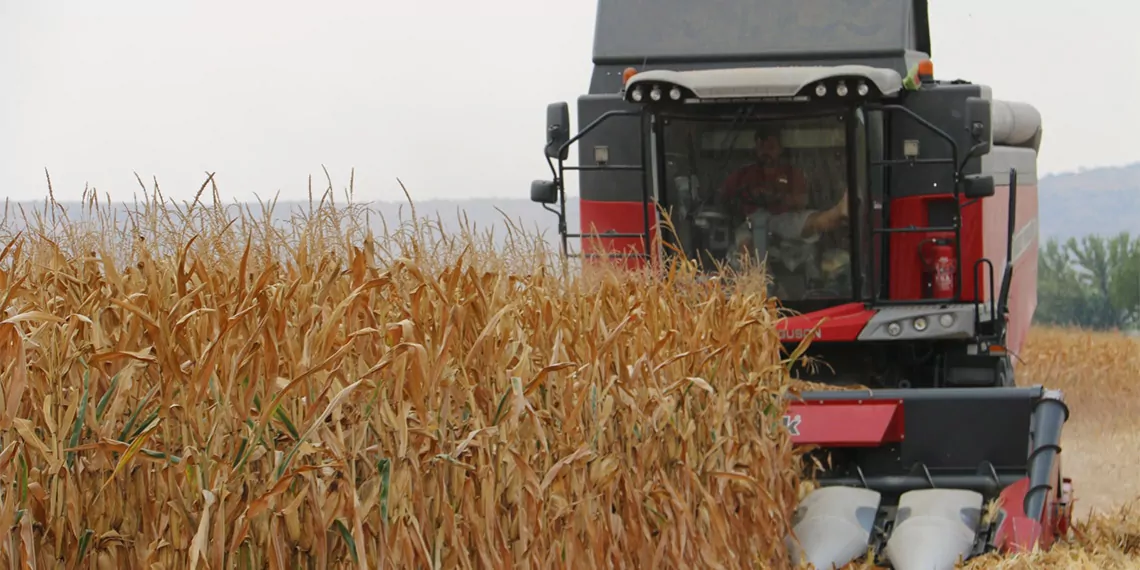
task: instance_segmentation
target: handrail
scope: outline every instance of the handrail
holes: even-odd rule
[[[649,183],[647,177],[649,158],[646,153],[644,137],[638,137],[642,158],[641,165],[589,165],[567,166],[563,158],[569,148],[589,133],[614,117],[641,117],[644,130],[645,111],[641,110],[611,110],[603,113],[574,135],[559,145],[557,166],[548,154],[546,159],[553,175],[559,198],[559,207],[557,211],[543,203],[544,209],[553,213],[558,217],[558,229],[561,240],[562,255],[566,257],[581,257],[569,253],[569,238],[583,239],[587,237],[621,239],[642,238],[644,246],[644,254],[618,254],[623,257],[634,257],[641,256],[649,258],[651,246],[650,241],[650,224],[648,212],[649,200]],[[566,210],[565,171],[642,171],[642,194],[643,224],[644,232],[640,234],[607,232],[587,234],[568,232]],[[595,257],[595,254],[585,254],[585,257]]]
[[[1007,258],[1002,280],[1001,290],[998,300],[996,313],[994,317],[1000,327],[1004,327],[1004,321],[1011,285],[1013,269],[1014,255],[1013,249],[1016,231],[1016,220],[1018,175],[1016,168],[1011,167],[1009,174],[1009,189],[1007,249]]]
[[[948,232],[954,233],[955,266],[959,269],[955,272],[955,291],[952,302],[961,302],[963,278],[962,263],[962,227],[961,174],[963,166],[959,164],[960,149],[957,141],[943,130],[905,106],[897,104],[867,105],[867,110],[877,110],[885,112],[898,112],[909,117],[935,135],[948,143],[951,148],[951,158],[921,159],[893,159],[871,160],[869,166],[874,167],[890,167],[898,165],[926,165],[949,164],[953,170],[953,194],[955,205],[954,225],[941,227],[927,227],[891,228],[889,216],[892,199],[887,181],[887,176],[883,175],[884,189],[880,228],[872,228],[871,235],[879,235],[905,233]],[[888,278],[890,240],[883,239],[880,254],[883,261],[884,275],[880,275],[880,282],[871,294],[877,304],[888,300],[884,296],[884,289],[889,290],[889,284],[885,282]],[[870,138],[870,129],[865,137]]]

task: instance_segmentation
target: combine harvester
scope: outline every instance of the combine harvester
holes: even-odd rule
[[[570,256],[569,239],[583,239],[581,256],[624,259],[629,267],[661,263],[668,254],[656,237],[664,209],[675,227],[662,239],[694,260],[731,262],[741,250],[765,260],[773,292],[794,315],[780,321],[780,337],[791,346],[811,337],[808,355],[826,362],[825,371],[796,370],[804,380],[856,387],[807,393],[789,403],[784,421],[796,444],[817,446],[831,457],[830,470],[816,476],[820,486],[803,500],[796,514],[789,555],[822,569],[846,564],[872,552],[877,562],[901,570],[945,568],[983,553],[1051,546],[1070,524],[1073,487],[1060,471],[1060,437],[1068,412],[1059,391],[1015,386],[1013,356],[1022,348],[1036,306],[1037,228],[1036,160],[1041,138],[1041,117],[1030,105],[994,100],[987,86],[934,79],[926,0],[721,0],[710,4],[688,0],[599,0],[590,91],[578,100],[579,134],[571,136],[568,104],[550,104],[545,152],[555,179],[533,183],[530,197],[558,215],[563,253]],[[564,173],[580,173],[580,233],[567,230]],[[745,168],[760,156],[775,157],[768,170]],[[760,199],[740,200],[748,187],[764,187]],[[574,143],[579,144],[578,167],[564,164]],[[995,517],[985,516],[992,500],[999,499]]]

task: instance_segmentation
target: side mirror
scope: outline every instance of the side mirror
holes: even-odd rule
[[[568,149],[563,150],[560,157],[559,150],[570,138],[570,121],[569,108],[566,102],[548,104],[547,111],[546,144],[545,150],[546,156],[553,159],[565,160],[568,155]]]
[[[964,183],[964,194],[966,198],[971,200],[992,197],[995,193],[995,182],[992,175],[986,175],[977,174],[966,176]]]
[[[989,152],[992,139],[992,109],[990,101],[979,97],[971,97],[966,100],[966,129],[969,133],[974,144],[971,154],[982,155]]]
[[[544,180],[534,180],[531,185],[531,201],[543,204],[553,204],[557,202],[558,196],[558,188],[555,182]]]

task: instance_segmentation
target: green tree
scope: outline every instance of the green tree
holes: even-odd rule
[[[1140,325],[1140,238],[1135,239],[1125,232],[1113,237],[1087,236],[1078,241],[1071,238],[1063,243],[1053,240],[1047,241],[1040,251],[1038,281],[1038,308],[1035,321],[1048,324],[1075,325],[1095,329],[1123,329]]]
[[[1082,282],[1075,268],[1068,248],[1057,240],[1052,239],[1045,243],[1040,252],[1038,264],[1038,304],[1035,314],[1035,320],[1042,323],[1066,326],[1080,325],[1087,326],[1091,307],[1095,304],[1095,298]]]

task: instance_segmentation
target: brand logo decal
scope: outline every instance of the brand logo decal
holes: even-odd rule
[[[801,415],[797,414],[793,415],[787,414],[782,417],[782,422],[785,427],[793,437],[801,435],[800,434],[799,426],[802,421]]]
[[[782,340],[802,340],[808,337],[812,332],[812,328],[799,328],[795,329],[778,329],[778,337]],[[822,331],[817,329],[813,337],[817,339],[822,339]]]

